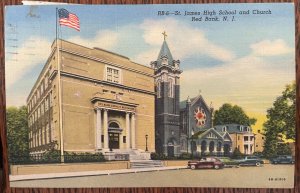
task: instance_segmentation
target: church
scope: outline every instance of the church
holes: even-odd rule
[[[155,141],[156,153],[171,156],[179,156],[183,153],[190,153],[201,156],[206,155],[229,155],[232,151],[232,139],[226,130],[216,130],[213,126],[212,118],[213,114],[213,108],[207,104],[201,95],[191,98],[188,97],[187,100],[180,101],[180,75],[182,71],[180,68],[180,60],[174,60],[166,40],[166,35],[164,31],[164,40],[156,61],[151,62],[150,66],[154,69],[155,77],[155,88],[156,92],[155,107]]]
[[[154,70],[156,96],[155,101],[155,139],[156,153],[161,154],[165,154],[171,156],[177,156],[180,151],[180,142],[179,140],[180,132],[179,128],[180,124],[179,120],[180,112],[179,102],[180,98],[180,75],[182,71],[180,69],[180,60],[174,60],[171,53],[166,40],[166,34],[164,31],[164,40],[159,53],[156,61],[151,62],[151,66]]]

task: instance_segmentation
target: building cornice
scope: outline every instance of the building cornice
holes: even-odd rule
[[[87,81],[90,82],[100,84],[112,86],[124,89],[126,89],[143,93],[153,95],[155,95],[155,92],[153,92],[141,89],[131,87],[122,85],[120,84],[115,83],[102,80],[91,78],[84,76],[79,75],[66,72],[62,71],[61,72],[61,76],[69,77]],[[53,79],[57,74],[57,72],[53,72],[51,78]]]
[[[78,56],[95,61],[104,63],[105,64],[111,65],[119,68],[127,70],[141,74],[151,77],[154,77],[154,74],[147,73],[142,71],[127,67],[123,65],[107,61],[103,59],[97,57],[91,56],[86,55],[81,53],[72,51],[67,49],[61,48],[60,50],[67,53],[77,56]],[[142,65],[135,63],[129,60],[131,62],[138,65],[142,66],[146,68],[154,70],[152,68]]]

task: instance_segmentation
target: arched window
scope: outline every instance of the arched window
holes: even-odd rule
[[[168,96],[173,98],[174,96],[174,88],[173,79],[170,78],[168,82],[169,82],[169,89]]]
[[[109,127],[114,128],[120,128],[118,124],[115,122],[111,122],[109,125]]]
[[[201,144],[201,152],[205,152],[207,148],[207,142],[206,141],[202,141]]]
[[[222,149],[222,143],[220,142],[218,142],[217,150],[219,153]]]
[[[209,152],[213,152],[215,147],[215,145],[214,141],[211,141],[209,144]]]
[[[157,98],[161,98],[161,81],[159,81],[161,80],[157,81],[156,88],[156,90]]]

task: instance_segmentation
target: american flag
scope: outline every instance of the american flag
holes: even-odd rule
[[[76,29],[77,31],[81,31],[80,30],[79,18],[76,16],[77,15],[69,12],[65,9],[60,9],[58,10],[59,20],[59,24],[61,25],[68,26],[68,27]]]

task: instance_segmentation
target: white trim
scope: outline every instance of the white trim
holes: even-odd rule
[[[75,105],[74,105],[66,103],[63,103],[63,105],[67,106],[78,107],[90,109],[95,109],[93,108],[85,106]]]
[[[76,152],[97,152],[93,149],[79,150],[68,149],[65,149],[65,151]]]

